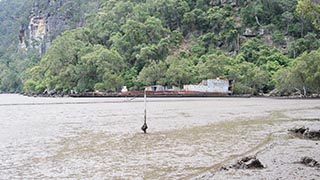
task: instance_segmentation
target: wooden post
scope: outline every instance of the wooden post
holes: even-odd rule
[[[146,133],[146,131],[148,127],[146,122],[147,116],[146,115],[147,111],[146,108],[147,110],[146,103],[146,91],[144,91],[144,123],[142,127],[141,128],[144,133]]]
[[[145,109],[147,109],[146,104],[146,91],[144,91],[144,124],[146,124],[146,114],[147,110]]]

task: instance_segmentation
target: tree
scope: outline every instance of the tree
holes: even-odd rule
[[[117,92],[121,90],[121,88],[124,84],[123,85],[123,80],[120,75],[115,74],[110,72],[105,72],[104,76],[103,77],[104,89],[102,89],[108,92]]]
[[[161,85],[165,85],[166,83],[166,79],[165,81],[166,76],[167,66],[165,63],[166,62],[161,61],[158,63],[157,63],[154,61],[153,60],[150,64],[150,65],[144,67],[139,74],[138,79],[143,85],[147,86],[160,84]]]
[[[275,74],[276,83],[276,87],[282,92],[291,93],[297,90],[302,96],[306,96],[309,93],[317,93],[319,97],[320,85],[320,48],[316,51],[312,51],[309,53],[304,53],[295,60],[289,68],[281,70]]]
[[[305,37],[301,38],[298,39],[293,42],[292,43],[289,47],[289,53],[290,57],[296,58],[304,52],[310,52],[311,50],[315,50],[319,48],[320,46],[320,41],[317,35],[317,34],[309,32]]]
[[[312,51],[309,53],[305,53],[296,59],[296,64],[294,68],[293,66],[292,72],[294,76],[297,81],[297,86],[296,88],[303,90],[303,95],[306,96],[308,91],[309,92],[316,92],[319,96],[320,84],[320,55],[320,49],[316,50],[318,51]]]
[[[278,71],[274,74],[273,78],[275,82],[275,86],[277,90],[280,94],[281,95],[289,95],[292,91],[293,93],[294,88],[294,84],[295,84],[292,73],[290,68],[284,68]]]
[[[320,30],[320,6],[319,2],[310,0],[298,0],[298,3],[296,9],[296,11],[302,18],[304,24],[304,19],[310,18],[312,20],[312,24],[319,30]],[[303,33],[303,29],[302,30],[302,35]],[[303,26],[301,27],[303,28]]]
[[[292,14],[290,11],[285,11],[282,15],[283,22],[286,26],[286,34],[290,33],[289,32],[289,27],[292,22],[294,18],[293,12]]]
[[[114,90],[119,89],[119,84],[122,84],[122,80],[120,77],[126,67],[126,65],[122,57],[114,50],[109,50],[104,47],[100,45],[93,46],[93,51],[81,57],[76,67],[78,71],[77,72],[79,78],[77,87],[79,91],[83,91],[96,89],[98,86],[98,90],[103,90],[95,83],[104,83],[104,89],[110,91]],[[115,83],[118,79],[119,83]],[[114,85],[114,87],[111,86]]]
[[[320,47],[319,35],[317,26],[319,5],[313,0],[259,0],[255,1],[237,0],[235,6],[220,1],[202,0],[137,0],[130,1],[118,0],[66,0],[57,2],[56,6],[51,6],[54,2],[35,0],[42,12],[48,16],[43,19],[48,20],[48,39],[53,40],[50,47],[41,58],[37,56],[36,50],[17,53],[18,34],[22,38],[23,30],[29,24],[28,13],[32,6],[32,2],[1,0],[0,5],[0,58],[0,90],[11,91],[21,89],[21,82],[24,82],[25,91],[39,93],[46,89],[53,89],[61,91],[77,90],[81,92],[86,91],[118,91],[122,85],[127,85],[129,89],[140,89],[145,85],[151,85],[155,84],[180,86],[190,83],[195,83],[207,78],[225,77],[236,80],[236,92],[255,94],[262,91],[267,92],[278,86],[277,75],[284,75],[280,73],[288,71],[294,86],[303,91],[302,81],[307,93],[313,93],[317,91],[316,80],[317,75],[316,66],[312,65],[312,61],[316,62],[317,53],[308,54]],[[254,37],[240,36],[246,28],[252,29]],[[50,18],[57,18],[57,30],[51,33],[54,23],[50,24]],[[308,57],[302,56],[304,52],[315,58]],[[78,28],[68,31],[64,30],[74,27]],[[299,26],[303,20],[303,29]],[[305,60],[299,60],[300,54]],[[296,60],[288,59],[287,55]]]
[[[234,92],[238,94],[256,94],[262,91],[267,84],[269,79],[267,73],[258,67],[254,64],[249,62],[244,62],[242,63],[231,67],[229,66],[228,72],[228,76],[233,78],[236,82]]]
[[[124,85],[130,90],[135,90],[140,89],[140,81],[138,81],[138,72],[137,67],[133,66],[135,67],[132,67],[128,70],[124,72],[122,76],[124,81]]]
[[[198,81],[200,81],[206,79],[214,79],[219,77],[224,78],[226,77],[227,73],[227,68],[226,70],[227,65],[231,63],[231,60],[227,57],[225,55],[221,55],[211,54],[210,55],[206,55],[202,56],[200,62],[198,63],[196,67],[198,75]]]
[[[240,53],[237,58],[243,61],[252,62],[250,63],[258,64],[259,57],[263,54],[268,53],[268,49],[267,48],[262,41],[256,38],[251,40],[251,39],[247,41],[242,45],[240,49]]]
[[[19,76],[14,72],[12,71],[7,70],[3,72],[0,75],[1,82],[0,87],[0,91],[6,92],[10,92],[12,93],[21,90],[21,80]]]
[[[169,56],[166,60],[167,63],[169,67],[166,74],[167,80],[169,85],[173,85],[176,86],[181,87],[186,84],[188,84],[194,82],[194,77],[195,72],[193,70],[194,68],[191,62],[188,62],[188,59],[182,58],[171,57]]]

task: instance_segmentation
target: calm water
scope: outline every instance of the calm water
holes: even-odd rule
[[[169,179],[190,178],[211,167],[227,160],[255,149],[263,145],[273,132],[287,131],[287,124],[300,125],[300,119],[320,118],[320,100],[287,100],[256,98],[180,98],[147,99],[148,134],[142,134],[140,128],[143,123],[143,99],[116,98],[86,98],[82,99],[66,98],[38,98],[1,94],[0,102],[0,179]]]

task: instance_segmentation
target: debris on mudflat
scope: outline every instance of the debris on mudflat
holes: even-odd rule
[[[303,134],[304,136],[305,137],[311,139],[320,139],[320,130],[318,131],[307,131]]]
[[[302,135],[303,134],[310,129],[306,128],[303,126],[303,127],[291,129],[287,130],[293,133],[300,134]]]
[[[310,167],[320,167],[320,164],[315,160],[309,157],[303,157],[299,163],[303,164]]]
[[[259,160],[254,156],[248,156],[243,158],[235,164],[231,166],[230,167],[230,168],[239,169],[260,169],[264,168],[264,167],[260,161],[261,160]]]
[[[302,135],[302,137],[310,139],[320,139],[320,130],[316,131],[312,131],[308,129],[310,128],[301,127],[299,128],[289,129],[288,131],[297,135]]]
[[[220,171],[224,171],[223,170],[227,171],[229,169],[227,167],[223,166],[221,168],[220,166]]]

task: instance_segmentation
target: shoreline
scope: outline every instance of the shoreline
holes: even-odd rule
[[[241,95],[239,94],[235,95],[217,94],[204,93],[200,94],[147,94],[147,97],[154,98],[256,98],[277,99],[290,99],[294,100],[301,99],[320,99],[320,96],[309,96],[305,97],[297,96],[279,96],[259,95],[255,95],[245,94]],[[38,94],[16,93],[0,93],[0,95],[21,95],[27,97],[37,97],[42,98],[40,97],[49,98],[143,98],[143,94],[89,94],[54,94],[50,95],[46,94]]]

